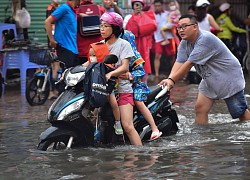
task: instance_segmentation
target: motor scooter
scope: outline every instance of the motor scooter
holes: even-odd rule
[[[83,83],[85,76],[86,67],[82,66],[76,66],[65,71],[63,79],[66,85],[65,91],[56,99],[49,109],[48,114],[48,120],[51,124],[51,127],[42,132],[39,138],[39,143],[36,149],[45,151],[50,149],[55,150],[79,147],[100,146],[98,145],[110,147],[109,144],[120,144],[121,142],[119,136],[115,134],[114,127],[115,119],[114,119],[112,110],[109,103],[98,109],[97,119],[92,120],[91,113],[94,109],[89,103],[84,92]],[[163,132],[163,136],[178,132],[178,118],[176,112],[171,108],[172,104],[169,98],[169,91],[161,86],[157,85],[157,86],[150,87],[150,92],[146,104],[152,114],[157,126],[158,126],[159,130]],[[149,125],[141,114],[135,108],[133,123],[143,142],[149,140],[152,131]],[[107,82],[107,86],[114,86],[114,78]],[[105,74],[113,70],[112,68],[107,65]],[[103,61],[107,64],[114,64],[114,61]],[[128,142],[126,135],[125,136],[125,142]]]
[[[145,103],[150,112],[151,113],[158,128],[162,132],[162,136],[166,136],[174,134],[179,130],[177,124],[179,121],[176,112],[172,107],[172,102],[169,100],[170,94],[167,87],[163,87],[159,85],[150,87],[150,92]],[[99,131],[102,132],[100,141],[105,144],[112,144],[116,140],[118,136],[114,135],[114,128],[113,128],[115,121],[112,110],[108,102],[104,107],[100,108],[99,116],[100,124],[97,124],[96,128],[98,133],[98,127],[100,128]],[[138,111],[136,107],[134,107],[133,122],[135,128],[140,136],[141,140],[144,142],[150,141],[150,137],[152,132],[152,130],[150,126],[140,111]],[[124,134],[126,140],[128,140],[126,134]]]

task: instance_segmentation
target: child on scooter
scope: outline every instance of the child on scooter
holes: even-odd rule
[[[135,56],[130,62],[129,69],[130,72],[126,72],[128,73],[121,75],[120,78],[128,79],[132,81],[133,81],[134,100],[135,104],[138,109],[142,114],[146,120],[150,125],[152,130],[152,134],[151,135],[150,140],[154,140],[160,137],[163,134],[159,130],[155,123],[155,122],[150,112],[144,103],[147,99],[147,95],[149,94],[149,89],[145,82],[142,81],[143,78],[145,74],[145,69],[144,71],[143,65],[145,62],[142,58],[140,54],[137,50],[135,42],[135,36],[130,31],[126,30],[125,30],[124,34],[123,39],[127,40],[131,45],[133,49]]]
[[[150,112],[145,105],[143,101],[146,101],[148,93],[149,93],[149,89],[146,83],[142,82],[142,79],[145,74],[145,69],[144,71],[143,65],[145,62],[141,57],[140,53],[137,50],[135,43],[135,36],[129,31],[125,30],[123,38],[130,43],[134,52],[135,57],[130,61],[130,71],[131,73],[128,72],[119,76],[119,78],[128,79],[133,81],[134,100],[135,104],[138,109],[142,114],[146,120],[150,125],[152,130],[152,134],[151,135],[150,140],[154,140],[158,138],[163,134],[159,131]],[[102,46],[98,43],[94,43],[89,46],[91,46],[89,54],[89,61],[93,61],[94,60],[99,62],[103,62],[105,56],[107,55],[106,51],[106,47]],[[120,135],[124,133],[123,132],[120,122],[120,113],[116,98],[114,93],[113,93],[111,94],[110,95],[109,102],[112,108],[113,112],[116,122],[114,126],[116,134]],[[103,58],[100,58],[101,55]]]
[[[83,64],[84,66],[88,66],[90,62],[103,62],[105,57],[105,56],[109,54],[109,51],[107,45],[103,42],[97,42],[99,43],[94,43],[90,44],[89,54],[88,57],[88,61]],[[120,115],[119,108],[114,92],[112,92],[109,96],[108,100],[112,108],[113,114],[116,121],[114,126],[115,130],[115,132],[117,135],[121,135],[123,134],[123,130],[120,121]],[[95,111],[96,111],[95,109],[94,113],[95,115]]]

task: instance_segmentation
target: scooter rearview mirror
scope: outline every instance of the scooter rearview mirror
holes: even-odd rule
[[[118,62],[118,57],[117,56],[113,54],[108,54],[110,55],[105,56],[104,61],[104,63],[109,64],[114,64]]]

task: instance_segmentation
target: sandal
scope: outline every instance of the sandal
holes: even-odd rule
[[[162,135],[162,132],[158,131],[153,131],[150,138],[150,141],[157,139]]]

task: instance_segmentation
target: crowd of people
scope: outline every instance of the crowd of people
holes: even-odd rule
[[[100,33],[93,36],[82,36],[79,31],[79,26],[81,18],[88,15],[78,11],[79,5],[96,5],[92,0],[67,0],[66,3],[59,5],[60,0],[54,0],[50,6],[51,12],[46,16],[45,25],[49,41],[49,46],[56,49],[59,60],[65,64],[67,68],[82,64],[88,64],[88,61],[98,61],[94,52],[95,43],[101,41],[106,49],[103,53],[109,54],[114,54],[118,57],[118,61],[115,65],[115,70],[106,75],[107,80],[112,76],[118,77],[118,92],[119,98],[117,104],[115,97],[111,93],[109,100],[112,106],[116,121],[121,121],[122,126],[132,145],[142,145],[140,138],[132,123],[134,104],[139,109],[151,126],[152,130],[151,140],[159,138],[161,134],[145,106],[144,102],[149,92],[147,85],[148,77],[153,71],[156,78],[160,76],[160,66],[162,55],[165,54],[168,56],[171,71],[168,76],[167,72],[164,74],[169,77],[161,81],[161,85],[167,85],[171,90],[174,86],[176,81],[182,79],[194,65],[202,79],[195,108],[196,116],[195,122],[198,124],[208,124],[208,114],[215,100],[220,99],[224,99],[232,118],[238,118],[242,120],[250,119],[250,113],[247,109],[247,102],[244,96],[244,78],[239,60],[230,52],[230,45],[232,38],[232,31],[245,34],[245,30],[235,27],[231,21],[230,16],[230,4],[226,3],[221,4],[219,7],[221,14],[216,20],[208,11],[210,4],[209,0],[198,0],[195,5],[190,6],[187,14],[181,15],[179,3],[175,0],[171,0],[167,9],[165,9],[163,0],[154,0],[151,10],[145,6],[144,0],[132,0],[131,6],[133,10],[132,14],[126,16],[124,21],[124,12],[118,5],[118,0],[102,0],[102,6],[98,5],[100,13]],[[139,65],[137,69],[131,70],[131,63],[137,61]],[[150,52],[154,52],[154,59],[150,61]],[[54,65],[56,70],[52,72],[56,74],[58,65]],[[230,75],[231,78],[229,82],[226,77]],[[150,67],[153,60],[154,68]]]

